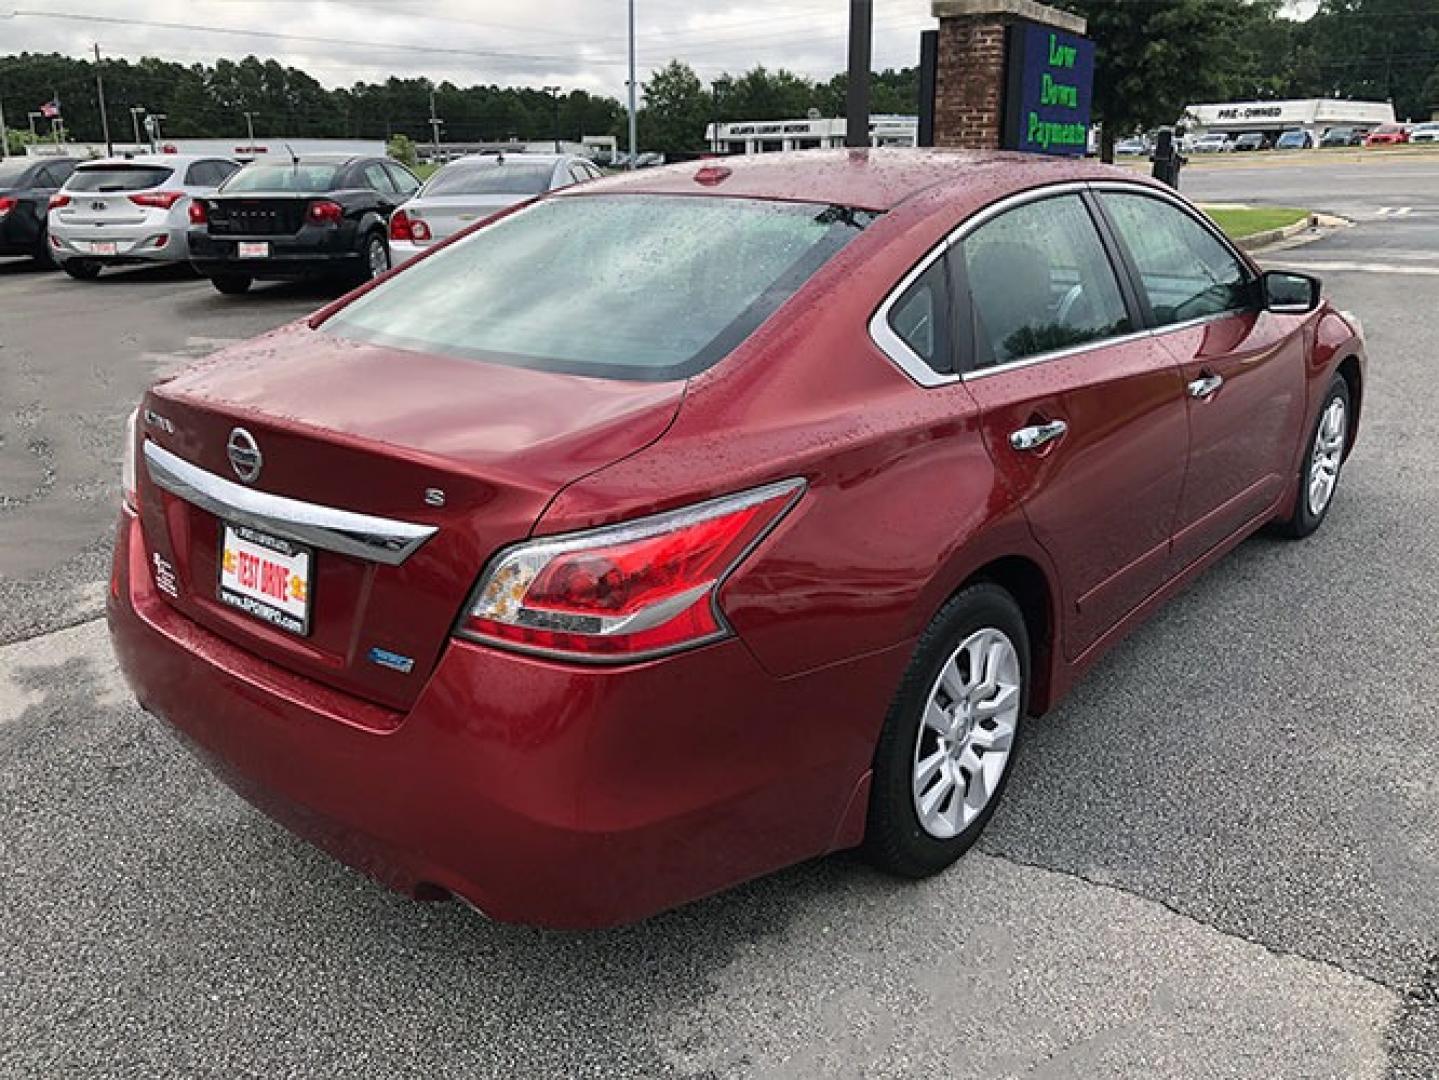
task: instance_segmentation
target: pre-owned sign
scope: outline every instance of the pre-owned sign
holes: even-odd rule
[[[1089,39],[1045,26],[1021,21],[1008,27],[1006,102],[1002,146],[1007,149],[1053,154],[1084,155],[1089,133],[1094,63],[1094,44]]]

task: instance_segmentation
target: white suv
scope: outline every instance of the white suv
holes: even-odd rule
[[[48,233],[53,255],[71,277],[92,281],[106,265],[188,261],[189,212],[193,197],[213,194],[216,188],[240,167],[238,162],[225,158],[182,155],[141,155],[130,158],[104,159],[79,165],[59,193],[50,198]]]

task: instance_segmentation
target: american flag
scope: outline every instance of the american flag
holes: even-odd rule
[[[40,110],[43,117],[49,119],[54,119],[60,117],[61,113],[61,108],[58,96],[51,100],[41,105]]]

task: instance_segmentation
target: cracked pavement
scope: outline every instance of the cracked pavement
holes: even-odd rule
[[[121,421],[147,379],[226,340],[247,336],[319,305],[324,294],[279,287],[235,302],[179,275],[144,271],[108,276],[92,286],[0,263],[0,811],[0,1077],[909,1077],[1117,1077],[1430,1078],[1439,1076],[1439,628],[1439,481],[1426,461],[1437,279],[1362,269],[1324,273],[1332,296],[1366,320],[1372,360],[1361,441],[1326,527],[1300,545],[1259,536],[1236,551],[1104,660],[1055,713],[1030,725],[1005,802],[978,848],[949,873],[922,883],[891,881],[846,855],[817,861],[623,930],[578,936],[492,925],[459,905],[421,905],[388,893],[292,838],[231,795],[128,699],[100,622]],[[1439,207],[1428,217],[1417,199],[1403,222],[1375,220],[1281,254],[1292,265],[1439,263]],[[1374,179],[1346,164],[1344,204],[1360,220],[1363,200],[1403,198],[1399,172]],[[1324,181],[1265,169],[1268,201],[1281,202]],[[1194,171],[1207,199],[1225,196],[1220,178]],[[1235,197],[1256,178],[1231,170]]]

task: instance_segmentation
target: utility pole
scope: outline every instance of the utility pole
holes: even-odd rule
[[[29,132],[33,139],[38,138],[36,127],[36,120],[44,117],[43,113],[32,111],[27,114],[28,118]]]
[[[432,134],[432,159],[437,163],[439,158],[440,132],[444,122],[436,114],[435,94],[432,88],[429,95],[430,111],[429,123]]]
[[[562,87],[558,86],[545,86],[543,90],[551,95],[553,104],[554,138],[555,153],[560,155],[561,151],[560,102],[559,93]]]
[[[260,114],[250,111],[244,111],[243,114],[246,120],[248,141],[247,148],[253,150],[255,144],[255,140],[253,124],[253,118]]]
[[[846,130],[846,146],[851,148],[870,147],[870,100],[873,0],[851,0],[847,97],[846,102],[847,125]]]
[[[145,107],[141,106],[133,106],[129,109],[132,119],[132,127],[134,138],[134,143],[138,147],[141,141],[140,128],[140,116],[146,113]]]
[[[628,124],[629,155],[628,168],[632,170],[636,168],[637,148],[637,97],[636,64],[635,9],[635,0],[629,0],[628,8],[629,34]]]
[[[99,44],[95,42],[94,49],[96,68],[96,76],[97,94],[102,124],[102,130],[107,150],[107,156],[113,156],[113,145],[109,126],[101,72],[101,57]]]
[[[151,136],[152,144],[152,152],[162,141],[161,122],[168,119],[167,114],[149,114],[146,118],[146,126]]]
[[[8,155],[8,130],[5,123],[3,105],[3,100],[0,100],[0,160],[4,160]]]

